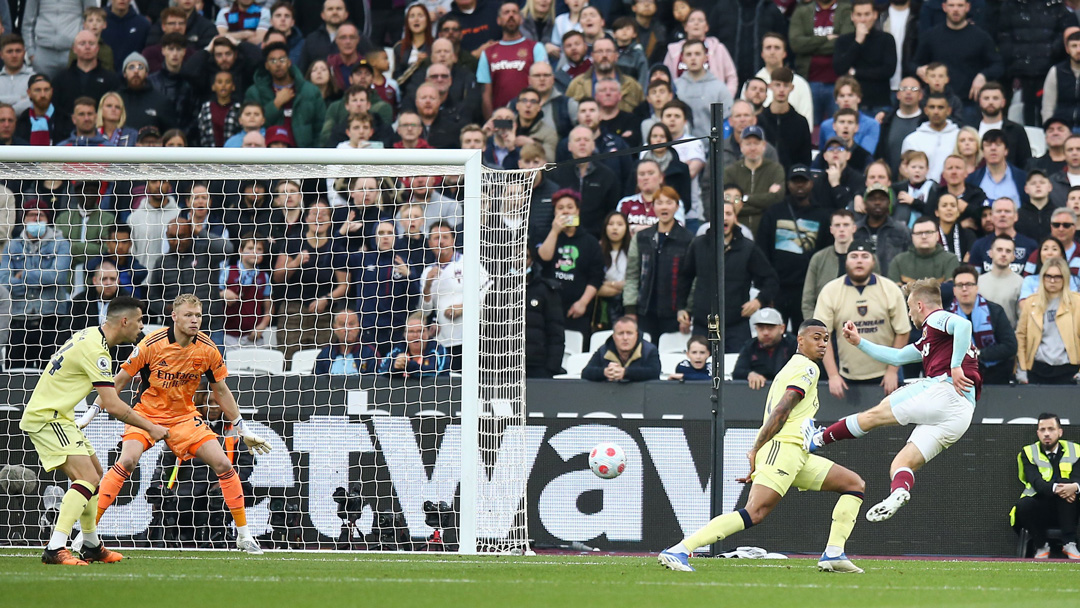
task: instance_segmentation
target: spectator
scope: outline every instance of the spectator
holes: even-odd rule
[[[553,127],[543,121],[540,115],[540,93],[531,87],[526,87],[518,97],[515,106],[517,111],[516,136],[516,146],[520,148],[530,143],[534,143],[543,146],[546,157],[555,158],[555,149],[558,142],[558,135]]]
[[[1042,128],[1045,134],[1047,150],[1043,156],[1034,159],[1030,162],[1029,169],[1041,169],[1051,176],[1051,181],[1055,182],[1054,176],[1061,173],[1060,177],[1064,177],[1066,165],[1065,143],[1072,133],[1070,124],[1066,119],[1059,117],[1051,117],[1043,122]],[[1067,184],[1068,180],[1062,180],[1063,186]]]
[[[955,150],[959,129],[956,124],[949,119],[952,110],[945,95],[931,92],[928,97],[924,110],[928,120],[921,124],[911,133],[905,137],[901,146],[901,153],[911,150],[919,150],[927,154],[929,161],[928,178],[936,181],[940,181],[945,159]],[[967,0],[950,0],[954,2],[964,2]]]
[[[133,254],[143,267],[152,270],[156,268],[162,255],[162,244],[165,239],[167,226],[181,213],[178,204],[172,193],[172,186],[168,180],[147,180],[144,194],[134,200],[132,204],[134,208],[127,220],[132,227]]]
[[[1015,230],[1018,219],[1017,206],[1014,200],[1004,197],[994,200],[992,207],[993,232],[977,240],[972,246],[967,262],[985,272],[989,271],[991,267],[989,251],[996,236],[1007,236],[1015,242],[1015,258],[1011,266],[1014,272],[1020,273],[1029,255],[1038,248],[1037,242]]]
[[[1022,301],[1016,332],[1018,346],[1016,379],[1021,384],[1074,384],[1080,364],[1080,295],[1066,288],[1066,282],[1071,275],[1067,264],[1063,258],[1055,257],[1047,260],[1040,273],[1040,283],[1035,295]]]
[[[1029,141],[1023,125],[1013,122],[1005,117],[1006,98],[1005,89],[1002,85],[996,82],[989,82],[979,91],[978,100],[981,116],[981,121],[977,127],[984,146],[986,142],[985,135],[992,130],[997,129],[1002,131],[1008,151],[1007,159],[1008,163],[1016,167],[1023,168],[1027,167],[1031,160],[1031,153]],[[1027,103],[1034,108],[1034,100]]]
[[[73,129],[69,137],[56,145],[63,146],[112,146],[109,141],[100,135],[96,127],[97,114],[95,101],[88,97],[82,97],[76,100],[71,118]]]
[[[923,89],[918,79],[908,75],[900,81],[897,93],[898,107],[878,114],[881,118],[880,136],[875,156],[884,159],[895,174],[898,170],[901,160],[902,147],[905,138],[916,130],[927,119],[920,106],[923,96]]]
[[[676,365],[675,372],[669,375],[667,379],[675,381],[707,381],[711,379],[712,373],[710,362],[710,352],[708,340],[704,336],[695,335],[688,340],[686,351],[687,358]]]
[[[384,107],[388,110],[387,114],[392,114],[392,109],[371,90],[360,85],[353,85],[345,91],[343,99],[332,103],[327,110],[320,137],[323,147],[335,147],[344,141],[351,140],[347,132],[350,117],[354,115],[369,115],[372,132],[369,141],[384,143],[393,138],[393,133],[382,114],[372,105],[371,100],[375,99],[378,106]]]
[[[773,302],[778,295],[779,285],[776,272],[768,262],[764,253],[750,240],[744,237],[737,225],[734,202],[725,201],[723,222],[725,245],[725,315],[724,344],[725,352],[737,352],[750,337],[750,326],[746,320]],[[696,335],[707,335],[709,315],[716,290],[715,279],[715,231],[710,227],[705,235],[694,238],[679,268],[677,301],[680,330],[688,325]],[[758,289],[757,295],[751,299],[750,292],[752,286]]]
[[[240,239],[245,235],[256,235],[261,238],[266,238],[271,228],[270,223],[273,213],[270,207],[270,198],[267,194],[267,189],[264,183],[256,180],[230,181],[225,188],[227,192],[237,192],[225,201],[221,221],[225,232],[232,241],[232,251],[239,251],[241,247]]]
[[[754,76],[766,84],[766,98],[763,105],[767,108],[771,106],[773,99],[773,94],[771,84],[773,72],[777,69],[785,66],[787,57],[787,38],[782,34],[772,31],[762,35],[760,46],[760,53],[764,66],[760,68]],[[788,102],[795,111],[804,117],[808,123],[815,118],[812,96],[810,86],[806,79],[797,74],[792,74],[792,87],[788,97]],[[748,80],[745,86],[749,86]],[[758,6],[767,5],[763,3]],[[718,10],[719,6],[713,10]]]
[[[433,31],[430,14],[422,4],[413,3],[405,10],[405,25],[402,39],[393,45],[394,67],[393,76],[400,84],[415,72],[417,66],[431,54],[431,45],[433,41]]]
[[[270,277],[263,262],[266,251],[266,242],[249,234],[241,239],[238,261],[221,268],[218,280],[219,293],[224,303],[224,346],[262,346],[266,344],[264,333],[270,324],[273,313]]]
[[[514,113],[509,108],[501,107],[495,110],[482,129],[487,137],[483,155],[486,166],[498,169],[518,169],[520,150],[517,145],[516,124]]]
[[[1051,548],[1047,538],[1047,529],[1056,528],[1061,531],[1062,552],[1070,559],[1080,559],[1080,552],[1076,545],[1077,520],[1080,516],[1080,503],[1075,498],[1080,492],[1080,469],[1074,468],[1070,461],[1076,458],[1080,445],[1062,439],[1063,431],[1060,419],[1056,414],[1044,413],[1039,415],[1037,425],[1038,442],[1022,448],[1017,458],[1020,465],[1019,477],[1025,488],[1018,502],[1009,516],[1016,531],[1025,530],[1031,533],[1036,548],[1034,556],[1037,560],[1049,558]]]
[[[20,27],[20,31],[26,42],[26,53],[35,73],[43,75],[51,79],[59,74],[67,64],[68,54],[75,37],[81,29],[83,10],[98,3],[88,0],[27,0],[23,5]],[[130,0],[118,0],[112,4],[129,4]],[[133,42],[138,36],[132,36]]]
[[[492,0],[454,0],[449,15],[458,21],[460,28],[460,32],[456,34],[458,42],[464,50],[471,52],[475,56],[479,57],[486,48],[499,40],[500,26],[498,20],[502,6]],[[553,32],[553,43],[559,44]]]
[[[940,198],[949,193],[956,198],[961,226],[973,230],[981,230],[980,223],[983,209],[989,207],[985,193],[977,186],[966,183],[968,171],[965,165],[965,161],[961,156],[953,154],[946,157],[943,168],[940,182],[931,188],[925,207],[928,213],[936,211]]]
[[[103,95],[98,103],[97,126],[98,130],[105,139],[114,146],[127,147],[135,146],[139,133],[136,129],[126,126],[126,110],[123,98],[117,92],[108,92]]]
[[[151,26],[150,19],[140,14],[138,8],[132,9],[132,0],[110,0],[106,17],[106,27],[101,33],[101,41],[113,49],[114,63],[112,69],[118,72],[127,64],[126,58],[132,53],[140,53],[145,46],[149,30]]]
[[[723,148],[723,165],[727,166],[742,158],[740,147],[742,139],[742,133],[748,126],[756,126],[757,120],[753,104],[743,99],[732,101],[728,122],[731,130],[731,135],[725,138]],[[765,149],[764,158],[778,163],[778,156],[775,148],[770,142],[765,142]]]
[[[1064,248],[1064,256],[1069,265],[1074,278],[1080,274],[1080,249],[1077,245],[1076,213],[1070,208],[1065,207],[1055,209],[1051,215],[1050,230],[1050,235],[1061,243]],[[1032,262],[1036,256],[1032,254],[1028,261]],[[1031,269],[1026,267],[1024,272],[1030,274]]]
[[[680,99],[692,108],[691,134],[696,137],[703,137],[709,134],[711,122],[712,103],[722,102],[729,113],[734,98],[728,87],[713,72],[706,70],[706,43],[696,40],[690,40],[683,43],[672,43],[682,46],[682,63],[686,66],[674,84],[679,91]],[[699,15],[703,18],[703,12],[699,11],[693,15]]]
[[[906,175],[908,179],[897,182],[893,187],[896,193],[896,201],[904,207],[897,207],[893,212],[894,217],[903,222],[908,222],[913,217],[927,212],[926,203],[930,198],[932,189],[936,185],[934,181],[927,178],[929,160],[925,153],[917,150],[909,150],[901,156],[901,172]]]
[[[59,318],[68,311],[69,271],[71,267],[70,244],[49,222],[51,211],[43,199],[31,199],[23,203],[23,229],[21,235],[10,241],[0,257],[0,284],[8,289],[11,300],[11,315],[9,349],[6,357],[8,366],[12,368],[25,367],[42,368],[50,355],[49,351],[56,341]]]
[[[602,127],[599,103],[590,97],[581,100],[577,107],[577,116],[578,126],[585,127],[591,130],[595,145],[594,154],[600,154],[628,149],[628,145],[623,138],[609,132]],[[629,155],[618,155],[613,158],[607,158],[600,161],[613,171],[620,185],[627,184],[633,177],[634,162]],[[570,153],[568,145],[569,137],[559,142],[557,146],[555,161],[560,163],[570,158]],[[612,80],[600,85],[601,92],[606,89],[608,93],[613,93],[615,84]]]
[[[91,285],[89,289],[85,289],[72,297],[70,305],[70,313],[62,327],[63,331],[76,332],[88,327],[97,326],[104,324],[109,304],[112,299],[118,295],[127,295],[119,283],[119,274],[112,262],[105,260],[91,274]]]
[[[619,107],[622,111],[631,112],[644,100],[644,94],[641,86],[634,77],[620,72],[616,66],[618,54],[614,41],[605,38],[596,41],[592,47],[590,67],[579,74],[570,82],[565,91],[566,96],[579,102],[592,95],[595,91],[595,83],[602,80],[609,80],[614,79],[619,81],[622,97]]]
[[[98,44],[96,36],[90,31],[84,30],[77,34],[72,48],[75,60],[62,71],[55,81],[53,102],[58,111],[70,113],[73,109],[75,99],[86,96],[96,100],[108,92],[119,90],[122,83],[121,79],[113,69],[112,64],[102,64],[98,56]]]
[[[136,298],[143,299],[145,295],[144,284],[148,276],[148,271],[131,253],[132,249],[131,228],[128,224],[119,224],[108,227],[108,236],[105,240],[105,250],[100,257],[88,259],[86,266],[87,272],[92,272],[107,260],[117,268],[119,285],[122,290]]]
[[[0,145],[29,145],[29,142],[16,135],[16,130],[17,116],[14,110],[10,104],[0,102]],[[4,222],[0,223],[10,226],[14,224],[14,218],[9,222]],[[0,239],[2,241],[7,239]]]
[[[312,58],[304,72],[311,73],[314,66],[319,62],[323,62],[329,72],[331,86],[339,92],[350,86],[352,73],[363,63],[367,63],[364,57],[360,52],[360,45],[363,37],[357,27],[350,23],[344,22],[338,28],[337,34],[334,38],[334,44],[337,48],[337,53],[332,53],[326,58]]]
[[[161,258],[160,265],[152,271],[148,292],[148,316],[161,325],[167,323],[172,311],[172,302],[180,293],[194,293],[205,305],[202,329],[214,334],[219,344],[224,341],[221,333],[224,323],[222,301],[217,288],[217,277],[225,258],[224,241],[197,240],[193,237],[190,220],[183,217],[175,217],[166,228],[168,251]]]
[[[890,81],[896,72],[898,60],[896,42],[890,33],[875,28],[879,15],[872,0],[854,0],[851,5],[851,20],[854,26],[854,32],[838,36],[834,41],[833,67],[836,74],[850,74],[856,78],[865,96],[862,107],[873,114],[891,107]]]
[[[224,239],[229,242],[223,246],[229,255],[237,250],[229,240],[230,234],[224,223],[222,215],[218,210],[211,210],[211,197],[207,182],[198,181],[190,184],[188,195],[186,199],[186,209],[181,213],[191,221],[193,237],[197,239]],[[266,243],[262,243],[265,254],[266,248]]]
[[[17,116],[32,106],[27,92],[29,79],[34,73],[33,69],[25,62],[25,46],[22,37],[14,33],[7,33],[0,37],[0,58],[3,62],[3,69],[0,73],[0,103],[10,104],[14,109]]]
[[[337,313],[333,318],[333,341],[321,350],[315,362],[314,375],[364,375],[376,373],[380,357],[373,346],[362,342],[360,323],[356,312],[347,310]]]
[[[861,189],[864,182],[863,171],[853,163],[853,150],[862,154],[866,152],[857,146],[852,147],[839,136],[832,136],[826,143],[823,151],[811,165],[812,170],[824,172],[823,179],[817,182],[816,196],[826,196],[826,200],[831,201],[834,208],[844,206],[850,201],[854,201],[856,211],[860,211],[855,193]],[[837,111],[841,126],[853,125],[854,121],[850,114],[841,116],[841,112],[852,112],[847,109],[842,109]],[[888,186],[881,184],[888,190]],[[863,155],[862,160],[867,160]]]
[[[99,193],[101,185],[99,181],[81,181],[74,183],[74,194],[71,201],[77,205],[73,208],[60,211],[56,214],[55,228],[69,243],[72,266],[86,265],[88,259],[100,256],[105,249],[104,244],[109,229],[115,222],[115,213],[100,209],[101,197]]]
[[[654,204],[660,190],[664,185],[664,178],[658,162],[649,160],[640,160],[637,167],[636,194],[625,197],[619,201],[616,211],[624,215],[628,223],[631,235],[657,223],[658,218],[654,210]],[[685,212],[681,203],[675,215],[675,220],[684,223]]]
[[[289,238],[300,238],[304,228],[304,216],[303,197],[299,180],[278,180],[273,187],[274,197],[272,203],[270,239],[271,245],[270,252],[276,257],[279,248]]]
[[[592,59],[589,55],[589,47],[586,42],[583,34],[579,31],[571,31],[564,36],[561,43],[562,47],[562,52],[554,73],[554,86],[561,93],[565,94],[570,84],[574,79],[590,70],[593,65]]]
[[[638,117],[626,111],[620,109],[621,99],[621,92],[619,82],[613,79],[598,81],[594,87],[599,112],[600,128],[610,134],[619,138],[629,147],[635,147],[641,145],[642,135],[640,129],[641,122]]]
[[[643,87],[647,84],[649,65],[644,48],[638,40],[637,28],[632,17],[623,16],[617,19],[612,27],[612,35],[615,40],[619,56],[617,64],[620,70],[627,74],[634,75]]]
[[[969,21],[968,16],[971,7],[968,0],[945,0],[942,5],[946,17],[945,22],[935,26],[921,36],[914,61],[917,66],[916,73],[923,81],[927,81],[928,63],[941,62],[946,66],[955,90],[964,98],[964,121],[971,125],[977,121],[978,112],[974,102],[982,88],[988,81],[1001,79],[1004,69],[1002,59],[991,36],[983,29]]]
[[[1011,381],[1017,350],[1017,343],[1012,324],[1003,308],[979,294],[978,273],[975,268],[968,265],[960,265],[953,271],[953,287],[955,298],[951,306],[950,311],[970,321],[972,325],[972,343],[979,352],[980,370],[984,384],[1008,385]]]
[[[704,220],[704,205],[702,199],[702,191],[701,178],[705,165],[706,156],[703,144],[699,141],[688,141],[672,146],[672,151],[676,153],[679,159],[687,165],[690,175],[690,210],[688,214],[688,219]],[[674,141],[691,139],[689,121],[692,113],[687,105],[677,99],[670,102],[663,107],[660,121],[666,126]]]
[[[988,300],[1002,307],[1009,321],[1011,328],[1016,326],[1019,309],[1019,297],[1024,279],[1012,269],[1012,264],[1015,260],[1014,250],[1016,245],[1009,236],[996,236],[993,241],[990,252],[991,264],[989,271],[985,270],[978,276],[978,287],[980,294]]]
[[[854,239],[868,242],[880,265],[883,273],[891,276],[889,270],[893,258],[908,249],[911,242],[911,236],[907,227],[893,219],[889,214],[890,199],[888,190],[880,184],[875,184],[866,190],[865,198],[866,216],[857,223]]]
[[[381,361],[378,368],[378,373],[394,376],[399,375],[405,378],[417,378],[442,375],[450,371],[450,356],[447,350],[433,338],[427,338],[423,312],[413,312],[406,320],[404,341],[392,349]]]
[[[1063,33],[1068,25],[1077,25],[1076,19],[1065,3],[1036,3],[1019,0],[1006,0],[1000,7],[996,36],[999,49],[1005,61],[1004,70],[1005,82],[1019,81],[1022,102],[1024,110],[1023,121],[1025,125],[1038,125],[1040,93],[1047,74],[1054,64],[1064,58]],[[1022,159],[1011,159],[1017,166],[1026,167]]]
[[[166,8],[159,13],[157,22],[153,24],[147,34],[146,45],[151,46],[157,44],[165,33],[172,31],[183,33],[189,41],[189,47],[194,51],[205,48],[212,42],[217,35],[217,31],[214,22],[202,15],[200,11],[196,9],[197,0],[174,0],[171,4],[183,14],[186,22],[182,30],[177,26],[170,24],[170,14]]]
[[[605,260],[599,244],[593,235],[580,229],[583,222],[580,207],[580,197],[574,190],[565,189],[553,194],[554,215],[550,232],[538,248],[538,256],[544,266],[545,276],[560,284],[561,307],[565,312],[565,328],[579,332],[588,337],[591,332],[591,322],[594,317],[595,297],[603,282]]]
[[[1070,192],[1074,184],[1080,185],[1080,136],[1070,135],[1064,143],[1064,156],[1065,164],[1064,171],[1059,171],[1049,175],[1053,186],[1051,193],[1051,201],[1054,207],[1061,207],[1067,205]]]
[[[1065,42],[1066,59],[1054,65],[1047,71],[1042,87],[1041,116],[1044,124],[1052,118],[1058,117],[1070,124],[1080,124],[1080,96],[1075,91],[1076,72],[1080,72],[1080,32],[1075,31],[1066,37]]]
[[[305,72],[312,62],[317,59],[325,59],[337,50],[334,40],[340,26],[347,22],[349,15],[344,0],[324,0],[322,4],[322,11],[320,15],[321,23],[318,28],[307,35],[304,41],[297,65],[301,73]],[[360,53],[364,54],[373,48],[370,42],[365,37],[359,44]]]
[[[855,216],[849,209],[839,209],[832,212],[830,226],[830,232],[833,238],[833,246],[818,251],[811,257],[803,287],[801,311],[804,318],[813,318],[814,307],[819,294],[826,284],[846,273],[846,258],[848,250],[853,240],[856,227]],[[872,270],[879,273],[876,257]]]
[[[974,232],[959,223],[961,215],[960,202],[957,197],[949,193],[944,193],[937,199],[937,207],[934,212],[938,220],[938,241],[943,247],[945,251],[955,256],[959,260],[963,260],[968,254],[976,238]]]
[[[176,6],[165,7],[159,17],[159,21],[151,26],[151,32],[148,36],[147,46],[140,51],[148,61],[150,72],[154,73],[162,69],[164,62],[164,58],[161,40],[166,34],[178,34],[184,42],[185,49],[181,59],[181,64],[201,47],[192,44],[192,39],[187,36],[187,15],[183,8]],[[211,35],[203,46],[207,46],[215,36]],[[154,42],[149,42],[152,35]]]
[[[65,139],[71,129],[69,113],[58,112],[52,102],[53,96],[53,88],[48,77],[39,73],[29,77],[28,95],[32,105],[20,115],[16,123],[16,135],[32,145],[47,146],[54,145]]]
[[[463,329],[461,320],[464,302],[464,262],[454,245],[455,240],[453,228],[446,223],[436,223],[429,231],[429,248],[434,252],[435,262],[426,268],[421,278],[423,310],[434,314],[438,324],[439,343],[447,350],[450,362],[449,367],[451,371],[461,372]],[[489,286],[488,274],[482,265],[479,269],[480,296],[481,302]]]
[[[124,60],[123,71],[125,86],[119,91],[127,112],[127,124],[136,130],[148,126],[154,126],[161,132],[175,127],[177,118],[172,101],[153,87],[148,81],[148,61],[140,54],[134,51]]]
[[[928,215],[915,220],[911,233],[912,248],[895,256],[890,265],[888,275],[891,280],[902,286],[921,279],[932,278],[944,281],[952,277],[953,270],[959,265],[959,260],[955,255],[944,250],[939,241],[940,228],[936,220]]]
[[[354,269],[352,280],[356,283],[356,298],[364,343],[374,346],[378,352],[389,352],[394,344],[400,342],[407,314],[412,308],[418,293],[418,287],[411,270],[401,252],[395,250],[396,233],[393,221],[384,221],[377,224],[374,231],[374,250],[354,254],[348,266]]]
[[[679,146],[661,147],[641,152],[640,161],[649,160],[655,161],[662,169],[664,183],[676,189],[685,205],[687,201],[692,201],[690,170],[686,163],[682,162],[675,150]],[[674,141],[671,132],[664,123],[656,123],[651,126],[647,133],[647,144],[652,145]],[[766,158],[768,158],[768,147],[767,147]],[[701,142],[689,142],[692,144]]]
[[[853,320],[865,339],[880,345],[901,348],[907,345],[911,325],[906,313],[906,305],[903,293],[893,281],[872,272],[873,260],[872,244],[858,238],[848,249],[845,275],[828,283],[819,296],[813,318],[821,320],[831,332],[839,332],[845,322]],[[895,391],[899,383],[898,368],[873,359],[841,339],[836,348],[830,343],[823,363],[829,378],[830,394],[839,399],[843,399],[849,384],[881,384],[886,395]]]
[[[568,107],[568,98],[554,87],[555,81],[553,68],[550,64],[542,63],[535,63],[530,67],[529,76],[529,86],[537,91],[540,97],[541,119],[555,130],[561,136],[565,136],[572,127],[572,119]]]
[[[784,169],[779,163],[764,158],[766,144],[763,130],[755,125],[747,127],[742,131],[740,148],[743,158],[724,169],[725,180],[738,185],[745,194],[744,204],[738,220],[752,231],[756,231],[762,214],[770,207],[782,201],[784,196]]]
[[[233,0],[232,5],[219,9],[215,23],[216,28],[219,35],[227,35],[238,43],[245,42],[256,45],[261,45],[266,34],[270,27],[271,18],[269,9],[256,3],[252,0]]]
[[[557,281],[541,276],[540,266],[534,263],[532,249],[527,247],[525,299],[525,361],[527,378],[551,378],[555,375],[564,373],[562,366],[565,336],[564,311],[558,291],[560,287]]]
[[[161,94],[172,101],[172,111],[176,124],[186,129],[194,120],[197,107],[194,92],[188,81],[181,74],[181,69],[186,51],[186,41],[180,34],[170,33],[162,37],[162,46],[164,59],[162,68],[158,71],[150,74],[149,80],[152,87]]]
[[[596,304],[597,310],[593,328],[611,329],[613,321],[624,314],[623,297],[628,250],[630,239],[629,224],[625,215],[616,211],[608,214],[604,221],[604,232],[599,240],[604,264],[604,281],[597,293]]]
[[[556,8],[554,0],[534,0],[524,4],[522,8],[522,30],[527,38],[543,43],[551,61],[559,58],[559,45],[552,43],[552,37],[556,16]]]
[[[624,291],[623,295],[626,314],[634,318],[643,331],[658,339],[661,334],[680,330],[677,300],[680,291],[679,266],[688,254],[693,234],[675,221],[675,213],[679,207],[678,194],[672,187],[664,186],[657,194],[653,209],[658,221],[652,226],[636,233],[630,243]]]
[[[282,286],[282,297],[277,306],[278,345],[285,353],[286,360],[306,344],[326,344],[330,336],[331,314],[336,302],[343,302],[347,295],[349,284],[346,253],[332,236],[331,207],[323,200],[318,200],[308,208],[302,236],[298,238],[286,238],[279,249],[272,276],[273,282]]]
[[[493,109],[504,106],[527,86],[529,69],[533,63],[542,63],[548,60],[543,44],[525,38],[520,29],[521,23],[520,9],[517,3],[512,1],[500,2],[497,22],[503,34],[499,42],[484,49],[477,70],[477,83],[483,85],[483,116],[491,116]]]
[[[713,36],[708,36],[709,28],[707,13],[703,10],[697,9],[691,11],[685,22],[686,39],[673,42],[669,44],[664,64],[674,76],[679,77],[690,68],[685,55],[685,45],[691,42],[702,42],[702,67],[716,77],[719,81],[727,86],[729,96],[724,97],[732,100],[738,91],[738,76],[735,64],[725,46]]]
[[[773,97],[769,106],[758,115],[758,123],[766,133],[766,138],[776,144],[780,164],[788,171],[796,164],[809,165],[812,159],[811,130],[806,118],[794,109],[789,102],[789,96],[792,92],[794,75],[789,68],[781,66],[772,72],[769,87]]]
[[[829,221],[829,210],[812,204],[811,196],[814,185],[809,168],[804,165],[795,165],[788,171],[786,203],[772,206],[763,215],[757,233],[756,243],[766,255],[772,267],[780,278],[780,290],[774,301],[774,306],[796,327],[802,322],[801,305],[802,289],[811,257],[818,248],[826,245],[826,231]]]
[[[976,128],[969,126],[962,126],[958,134],[955,147],[952,154],[959,156],[965,161],[965,166],[968,176],[984,165],[983,156],[981,148],[981,136]]]
[[[649,131],[652,126],[660,122],[663,107],[675,99],[672,82],[663,78],[656,78],[647,84],[646,99],[635,111],[635,115],[642,118],[641,129],[643,133]],[[657,72],[666,74],[666,68],[658,65]]]
[[[239,119],[241,114],[241,103],[234,97],[235,89],[232,74],[226,71],[221,71],[216,75],[213,87],[214,98],[204,102],[201,106],[196,121],[200,137],[199,142],[202,147],[223,147],[226,141],[240,131]]]
[[[795,54],[796,71],[810,82],[815,112],[814,124],[818,124],[826,117],[832,115],[835,110],[833,95],[833,86],[838,76],[833,66],[834,43],[837,38],[854,30],[851,20],[851,5],[837,0],[817,0],[816,3],[807,3],[799,5],[792,15],[789,33],[791,47]]]
[[[1050,197],[1052,185],[1046,173],[1039,169],[1031,169],[1027,175],[1024,189],[1027,199],[1020,206],[1016,228],[1020,233],[1038,241],[1051,233],[1051,218],[1057,208],[1051,204]]]
[[[877,149],[880,138],[880,125],[873,117],[860,111],[862,96],[862,90],[857,80],[847,74],[838,78],[834,85],[834,104],[836,108],[832,117],[821,123],[819,140],[825,141],[835,135],[839,135],[851,146],[857,145],[867,152],[867,163],[863,164],[863,168],[872,159],[871,152]],[[844,132],[839,125],[834,126],[839,116],[848,115],[849,110],[855,124],[848,126],[848,132]]]
[[[763,308],[752,315],[750,322],[756,329],[756,338],[747,340],[741,348],[734,368],[731,374],[734,380],[747,380],[750,390],[760,390],[767,382],[772,381],[780,370],[797,351],[796,337],[786,331],[786,325],[778,310],[771,308]]]
[[[597,237],[602,231],[602,220],[608,212],[615,210],[619,197],[620,190],[616,175],[602,163],[590,161],[576,164],[565,164],[553,170],[549,176],[553,181],[563,186],[571,187],[580,192],[582,204],[580,223],[581,228]],[[572,129],[569,135],[568,147],[572,158],[576,160],[591,157],[595,150],[595,143],[591,129],[580,126]]]
[[[662,20],[656,17],[657,8],[655,0],[635,0],[631,6],[638,34],[638,40],[643,46],[650,64],[655,64],[660,62],[665,54],[668,41],[668,31]]]
[[[252,83],[252,76],[260,59],[250,52],[251,46],[240,48],[227,37],[220,36],[214,39],[209,49],[200,50],[184,62],[182,72],[190,81],[198,98],[209,97],[217,73],[223,70],[231,73],[237,91],[245,91]]]
[[[244,99],[262,104],[267,125],[283,125],[292,133],[298,147],[315,147],[323,123],[326,109],[317,87],[304,80],[300,71],[289,60],[287,47],[282,43],[273,43],[263,49],[264,67],[256,72],[253,85],[246,92]],[[341,0],[327,0],[328,3]]]
[[[615,322],[612,336],[596,351],[582,372],[581,377],[586,380],[601,382],[628,382],[654,380],[658,379],[661,372],[659,352],[655,346],[643,340],[634,317],[625,316]]]
[[[1070,261],[1065,256],[1065,248],[1062,242],[1055,237],[1047,236],[1040,242],[1037,250],[1029,257],[1022,274],[1024,278],[1019,297],[1021,301],[1035,294],[1038,288],[1040,271],[1045,262],[1054,257],[1060,257]],[[1068,279],[1068,288],[1075,292],[1080,291],[1080,278],[1071,273]],[[1076,254],[1075,247],[1070,253]]]

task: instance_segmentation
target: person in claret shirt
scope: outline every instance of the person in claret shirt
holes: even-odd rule
[[[373,75],[372,86],[378,96],[393,108],[397,108],[401,95],[399,87],[395,80],[388,78],[384,75],[390,68],[388,55],[384,49],[376,49],[366,53],[365,60],[371,66]]]
[[[497,23],[502,29],[502,37],[498,44],[490,46],[483,51],[477,69],[477,82],[483,85],[483,115],[489,118],[495,108],[502,107],[519,94],[528,84],[529,69],[533,63],[546,63],[548,59],[543,44],[527,39],[520,30],[522,20],[519,6],[515,0],[503,0],[500,5]]]
[[[239,259],[234,263],[222,268],[219,279],[220,294],[225,303],[225,329],[224,346],[262,346],[265,342],[264,332],[269,325],[272,317],[271,287],[269,273],[260,269],[266,249],[265,242],[248,233],[242,241]]]
[[[634,234],[657,223],[658,220],[653,210],[653,203],[661,187],[665,185],[663,173],[658,162],[654,160],[642,160],[637,164],[636,173],[637,194],[625,197],[619,201],[616,211],[626,216],[629,224],[630,233]],[[674,219],[680,223],[685,223],[684,206],[681,201]]]
[[[223,147],[227,140],[240,131],[239,119],[241,112],[241,103],[234,99],[235,86],[231,72],[222,70],[216,74],[212,88],[215,98],[205,101],[202,105],[197,117],[197,121],[201,147]]]
[[[836,108],[833,89],[838,76],[833,66],[834,43],[839,36],[854,32],[855,27],[851,19],[851,3],[836,0],[818,0],[800,4],[793,13],[789,30],[790,44],[795,54],[795,65],[797,73],[809,81],[812,95],[815,116],[811,124],[819,124],[834,113]]]

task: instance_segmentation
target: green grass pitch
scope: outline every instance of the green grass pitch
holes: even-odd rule
[[[347,555],[328,553],[276,553],[250,557],[239,553],[126,551],[128,559],[118,564],[77,567],[44,566],[39,562],[40,550],[0,550],[0,605],[24,608],[79,605],[117,608],[153,606],[240,606],[277,607],[378,606],[556,607],[579,606],[686,606],[705,600],[716,606],[817,607],[1007,606],[1078,605],[1080,593],[1079,563],[854,560],[867,571],[863,576],[817,573],[814,560],[747,560],[695,559],[696,573],[680,573],[663,570],[652,557],[588,556],[485,557],[394,553]]]

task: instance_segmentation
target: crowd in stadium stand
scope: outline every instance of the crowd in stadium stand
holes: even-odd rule
[[[652,341],[665,334],[704,335],[714,292],[716,224],[722,225],[726,248],[725,351],[744,354],[736,373],[758,387],[771,376],[776,348],[791,350],[782,328],[815,316],[835,328],[851,317],[870,341],[899,346],[915,340],[898,288],[919,278],[941,278],[946,306],[970,319],[990,383],[1073,383],[1080,375],[1080,260],[1076,226],[1080,202],[1080,1],[874,0],[425,0],[421,1],[119,0],[0,0],[0,145],[482,149],[486,167],[511,169],[560,164],[536,177],[528,223],[527,370],[533,377],[562,373],[563,331],[615,331],[582,375],[612,381],[655,378]],[[410,178],[115,182],[0,179],[0,248],[0,342],[7,344],[6,367],[36,367],[65,332],[99,322],[112,295],[125,292],[148,299],[150,322],[167,324],[170,300],[187,284],[209,304],[208,328],[222,346],[275,345],[289,357],[303,349],[319,349],[316,373],[378,373],[417,377],[461,369],[461,180],[422,176]],[[831,391],[839,397],[850,383],[879,383],[890,391],[905,374],[840,344],[825,365]],[[711,104],[724,102],[723,180],[709,171]],[[697,377],[705,344],[690,342],[682,379]],[[717,187],[723,191],[724,218],[709,218],[709,200]],[[650,359],[645,373],[624,373],[638,359]]]

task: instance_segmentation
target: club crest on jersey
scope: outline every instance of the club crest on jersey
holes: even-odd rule
[[[860,316],[865,316],[868,312],[868,307],[867,305],[857,306],[857,311]]]
[[[201,357],[195,357],[191,359],[191,369],[196,370],[201,369],[203,365],[203,361]]]

